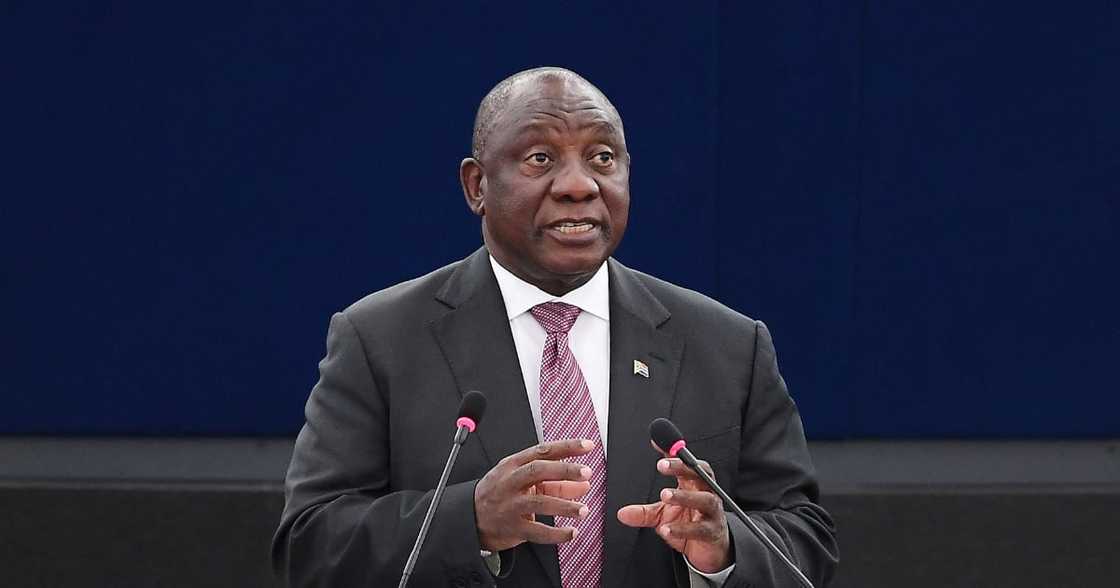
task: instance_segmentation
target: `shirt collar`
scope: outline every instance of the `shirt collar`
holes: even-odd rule
[[[511,320],[539,304],[552,301],[559,301],[579,307],[581,311],[589,313],[609,322],[609,285],[607,265],[605,261],[588,282],[560,297],[554,296],[519,278],[504,267],[490,254],[489,258],[503,298],[507,312],[507,318]]]

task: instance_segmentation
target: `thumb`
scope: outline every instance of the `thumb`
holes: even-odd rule
[[[641,505],[628,505],[621,508],[617,513],[618,520],[624,525],[632,527],[654,527],[659,523],[662,509],[664,505],[660,502],[656,503]]]

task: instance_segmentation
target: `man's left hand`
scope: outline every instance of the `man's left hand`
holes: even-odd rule
[[[673,549],[683,554],[694,568],[705,573],[717,573],[732,564],[729,533],[721,499],[693,472],[680,459],[664,457],[658,461],[657,468],[660,474],[677,477],[677,489],[662,489],[660,496],[660,501],[652,504],[623,506],[616,514],[620,522],[630,527],[653,527],[661,538]],[[700,461],[700,466],[714,478],[714,473],[708,462]]]

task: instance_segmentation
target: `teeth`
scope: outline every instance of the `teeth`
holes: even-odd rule
[[[590,223],[577,223],[565,222],[557,225],[556,229],[563,233],[568,234],[580,233],[589,231],[595,226]]]

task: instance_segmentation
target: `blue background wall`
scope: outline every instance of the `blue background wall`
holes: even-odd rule
[[[631,227],[617,255],[623,262],[715,297],[772,326],[785,374],[813,437],[1083,437],[1120,435],[1120,395],[1113,368],[1120,356],[1120,188],[1120,13],[1113,2],[782,2],[465,3],[193,4],[175,7],[159,3],[6,3],[0,23],[3,76],[0,198],[3,331],[0,434],[290,434],[298,430],[331,313],[367,293],[467,255],[480,242],[477,223],[463,204],[456,176],[478,100],[499,79],[522,68],[549,63],[574,68],[602,87],[623,113],[633,158]]]

